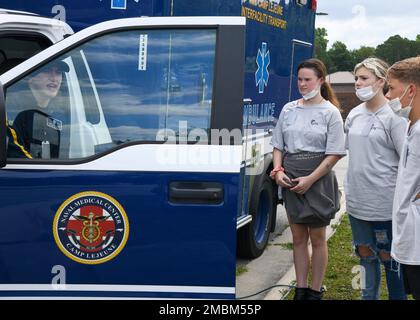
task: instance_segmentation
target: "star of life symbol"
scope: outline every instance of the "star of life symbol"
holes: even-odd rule
[[[257,55],[256,62],[258,66],[258,68],[255,74],[256,85],[259,89],[259,93],[263,93],[264,92],[264,88],[268,85],[269,75],[268,67],[270,63],[270,54],[269,49],[267,52],[267,43],[263,42],[262,41],[262,45],[261,49],[258,49],[258,53]]]

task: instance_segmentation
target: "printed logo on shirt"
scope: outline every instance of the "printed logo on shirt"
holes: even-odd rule
[[[318,126],[319,125],[317,121],[314,119],[312,120],[311,121],[311,125],[314,126]]]

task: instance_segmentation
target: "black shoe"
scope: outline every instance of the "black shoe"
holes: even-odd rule
[[[293,300],[306,300],[307,298],[307,290],[310,288],[300,288],[296,287],[295,290],[295,292]]]
[[[306,300],[322,300],[322,298],[324,293],[324,289],[322,288],[321,287],[321,291],[317,291],[310,288],[308,288],[306,294]]]

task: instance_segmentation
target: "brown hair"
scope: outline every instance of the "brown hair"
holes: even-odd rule
[[[325,99],[329,101],[334,105],[341,111],[340,104],[330,84],[326,80],[327,74],[327,70],[324,63],[321,60],[314,58],[303,61],[297,68],[298,73],[300,69],[305,68],[314,70],[317,77],[323,79],[324,81],[321,87],[321,96]]]
[[[420,56],[416,57],[410,58],[397,62],[389,68],[388,73],[388,78],[393,78],[405,83],[413,83],[420,87]]]

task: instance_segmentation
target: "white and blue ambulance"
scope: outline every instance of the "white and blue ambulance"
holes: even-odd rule
[[[282,106],[297,97],[296,68],[299,61],[312,56],[316,1],[294,0],[182,1],[38,1],[36,6],[17,0],[12,5],[0,0],[0,8],[31,11],[64,20],[77,32],[28,59],[0,76],[0,219],[0,297],[44,297],[235,298],[235,254],[250,257],[261,255],[275,226],[278,190],[268,176],[272,168],[269,140]],[[45,75],[48,104],[41,106],[39,93],[34,92],[35,83],[40,83],[41,75]]]

